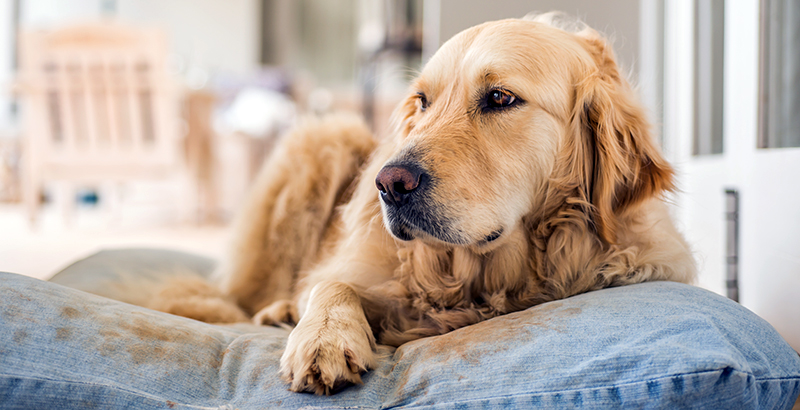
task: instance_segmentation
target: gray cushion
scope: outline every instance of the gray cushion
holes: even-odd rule
[[[167,278],[178,275],[194,275],[208,277],[213,271],[217,263],[212,259],[189,253],[174,250],[137,248],[103,250],[70,265],[52,277],[51,282],[115,300],[143,306],[150,298],[157,285]]]

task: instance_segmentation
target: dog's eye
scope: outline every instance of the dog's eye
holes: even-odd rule
[[[428,105],[428,101],[426,96],[424,93],[420,92],[418,93],[417,94],[417,103],[419,110],[423,112],[427,109]]]
[[[511,106],[517,102],[517,98],[512,94],[506,90],[498,89],[493,89],[486,95],[485,104],[486,108],[491,109],[500,109],[505,108]]]

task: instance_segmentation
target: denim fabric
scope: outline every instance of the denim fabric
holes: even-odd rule
[[[698,288],[674,283],[658,282],[592,292],[500,317],[444,335],[408,343],[395,350],[382,348],[383,357],[378,367],[364,376],[364,385],[348,387],[330,398],[289,392],[277,374],[287,335],[284,329],[243,325],[227,327],[210,325],[153,311],[27,277],[0,273],[0,409],[142,408],[146,409],[385,408],[544,408],[614,409],[618,408],[789,409],[800,391],[800,358],[766,322],[734,302]]]

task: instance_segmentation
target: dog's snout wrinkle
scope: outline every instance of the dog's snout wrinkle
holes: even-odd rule
[[[418,167],[414,167],[401,165],[384,166],[376,177],[376,186],[385,202],[390,205],[400,206],[408,202],[408,196],[419,188],[423,172]]]

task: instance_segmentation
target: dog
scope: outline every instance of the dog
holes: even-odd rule
[[[644,110],[618,67],[608,41],[585,25],[571,31],[559,28],[557,13],[529,18],[488,22],[466,30],[446,42],[427,64],[394,114],[392,135],[378,142],[359,118],[340,116],[309,120],[285,136],[266,162],[243,211],[238,217],[230,256],[219,269],[216,287],[201,283],[177,283],[157,297],[157,309],[213,322],[253,321],[267,325],[294,324],[281,360],[281,372],[292,391],[329,394],[350,383],[361,383],[361,375],[377,364],[376,344],[396,346],[420,338],[433,336],[542,303],[598,289],[657,280],[693,282],[696,269],[689,247],[672,222],[663,196],[676,188],[675,173],[654,143]]]

